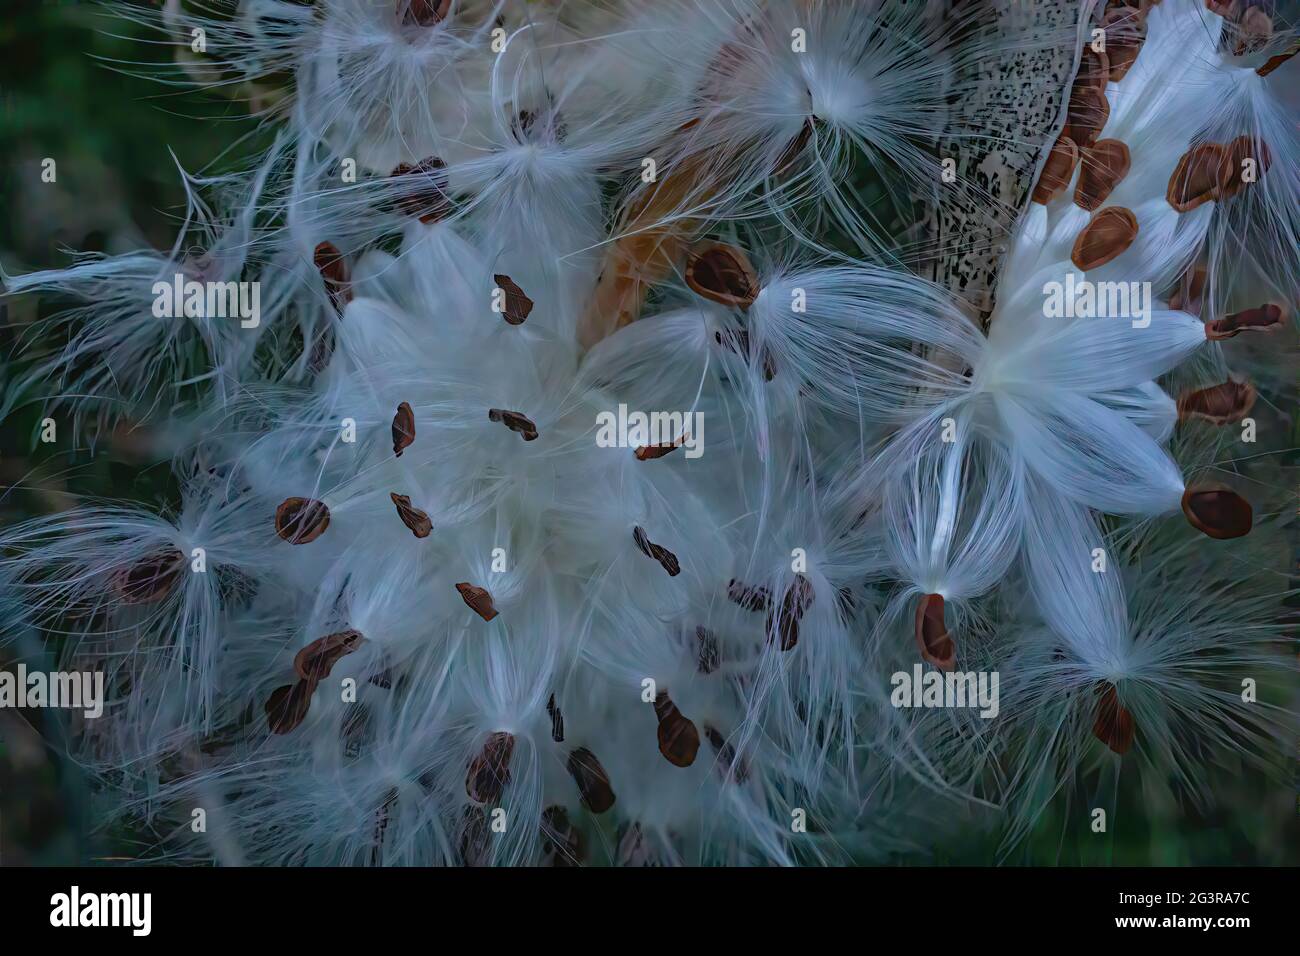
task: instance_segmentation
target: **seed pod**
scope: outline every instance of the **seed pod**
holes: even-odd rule
[[[314,263],[323,280],[325,289],[337,314],[341,316],[347,304],[353,298],[348,275],[347,263],[341,252],[330,242],[320,242],[314,250]]]
[[[1079,179],[1074,192],[1074,204],[1091,213],[1101,207],[1119,182],[1123,180],[1130,168],[1130,152],[1126,144],[1116,139],[1105,139],[1099,141],[1084,153]]]
[[[403,195],[397,200],[407,214],[418,217],[422,223],[429,224],[440,221],[451,212],[451,204],[447,192],[446,164],[438,157],[428,157],[413,165],[404,163],[392,170],[392,177],[405,177],[416,181],[418,188],[413,189],[405,183],[401,184]]]
[[[1234,539],[1248,534],[1252,528],[1253,512],[1250,503],[1235,492],[1225,488],[1195,488],[1188,486],[1182,498],[1182,509],[1190,524],[1209,537],[1220,540]]]
[[[1046,205],[1068,186],[1078,159],[1079,151],[1073,140],[1066,136],[1062,136],[1053,145],[1031,196],[1032,201],[1039,204]]]
[[[1247,415],[1253,406],[1257,395],[1255,387],[1250,383],[1230,380],[1218,385],[1181,394],[1177,402],[1179,421],[1199,419],[1215,425],[1224,425],[1238,422]]]
[[[503,318],[509,324],[518,326],[525,321],[531,312],[535,304],[509,276],[498,274],[494,274],[493,278],[497,285],[505,294]]]
[[[532,441],[538,438],[538,432],[535,424],[521,413],[492,407],[489,411],[489,421],[504,423],[507,428],[521,435],[525,441]]]
[[[408,25],[415,25],[427,27],[436,25],[446,18],[451,5],[451,0],[407,0],[407,7],[403,22]]]
[[[547,712],[551,722],[551,735],[554,742],[564,742],[564,722],[562,712],[556,704],[554,694],[550,694],[547,705]]]
[[[710,674],[717,670],[720,662],[720,656],[717,635],[707,628],[700,626],[696,628],[697,660],[697,669],[699,673]]]
[[[685,271],[685,281],[694,292],[711,301],[727,306],[746,309],[752,304],[761,289],[757,275],[744,252],[736,247],[720,243],[709,243],[693,249],[688,258]]]
[[[669,576],[677,576],[680,572],[680,565],[675,554],[663,547],[650,541],[644,529],[639,526],[635,526],[633,536],[637,547],[645,555],[654,559],[660,563]]]
[[[330,511],[324,503],[314,499],[299,497],[286,498],[277,508],[275,519],[276,532],[282,539],[293,545],[305,544],[318,539],[330,525]]]
[[[566,765],[568,771],[575,781],[579,790],[582,804],[586,809],[595,814],[604,813],[614,805],[616,798],[606,771],[593,753],[585,747],[579,747],[570,752]]]
[[[1135,736],[1135,724],[1131,713],[1120,704],[1116,687],[1109,682],[1103,682],[1099,689],[1099,697],[1093,729],[1093,734],[1114,752],[1121,755],[1127,753],[1131,747]]]
[[[495,608],[490,593],[485,589],[465,582],[455,584],[457,590],[466,604],[485,621],[492,621],[499,613]]]
[[[415,438],[415,421],[412,408],[408,402],[401,402],[393,419],[391,427],[393,446],[395,456],[400,457],[403,451],[412,444]]]
[[[308,712],[315,687],[315,681],[300,680],[294,684],[281,686],[272,692],[265,706],[265,710],[271,732],[280,735],[289,733],[301,724]]]
[[[1140,11],[1128,6],[1109,10],[1103,19],[1109,68],[1109,79],[1113,82],[1120,82],[1137,59],[1146,36],[1146,22]]]
[[[412,506],[409,496],[390,493],[390,497],[396,508],[400,519],[417,538],[425,538],[431,533],[432,523],[427,513]]]
[[[914,636],[923,659],[944,671],[952,671],[955,665],[955,643],[948,633],[944,619],[945,602],[942,596],[937,594],[922,595],[917,607]]]
[[[655,698],[654,707],[658,722],[657,736],[660,752],[671,764],[680,767],[689,767],[694,761],[700,744],[698,731],[693,722],[683,716],[665,691],[660,691]]]
[[[740,606],[752,612],[765,611],[771,607],[771,593],[768,588],[760,586],[748,586],[736,579],[731,579],[728,586],[728,598]]]
[[[1097,140],[1109,117],[1110,106],[1105,93],[1093,85],[1076,85],[1072,89],[1067,109],[1067,124],[1063,134],[1072,140],[1077,147],[1085,149],[1091,146]]]
[[[364,642],[365,638],[358,630],[350,629],[321,637],[304,647],[294,656],[294,670],[302,680],[316,682],[326,679],[339,659],[353,652]]]
[[[572,867],[580,865],[586,858],[584,841],[581,834],[571,822],[564,807],[554,804],[543,811],[541,829],[543,836],[543,863],[552,867]]]
[[[1072,261],[1082,272],[1097,268],[1119,256],[1131,245],[1138,233],[1138,223],[1133,213],[1124,207],[1109,206],[1095,213],[1076,239],[1072,251]]]
[[[1216,173],[1216,180],[1219,200],[1234,196],[1251,183],[1245,181],[1246,160],[1253,160],[1255,164],[1255,174],[1256,180],[1266,172],[1271,165],[1271,153],[1264,142],[1247,136],[1240,136],[1231,141],[1223,150]]]
[[[173,547],[167,547],[149,555],[127,568],[118,571],[114,577],[114,585],[121,602],[130,605],[139,605],[153,603],[164,598],[172,591],[185,567],[185,558],[181,551]]]
[[[1181,213],[1190,211],[1207,202],[1218,198],[1219,171],[1223,162],[1224,148],[1218,143],[1204,143],[1191,148],[1182,155],[1168,182],[1166,198],[1171,207]]]
[[[1282,320],[1282,308],[1275,304],[1267,304],[1262,306],[1237,312],[1220,318],[1206,324],[1206,333],[1207,339],[1215,341],[1234,337],[1244,331],[1257,331],[1270,332],[1280,327]]]
[[[515,743],[513,735],[505,732],[494,732],[489,735],[479,754],[470,762],[466,780],[466,791],[470,798],[480,804],[496,803],[511,781],[509,766]]]

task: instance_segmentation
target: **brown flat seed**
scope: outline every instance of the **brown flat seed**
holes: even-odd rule
[[[276,533],[284,540],[294,545],[309,543],[320,537],[328,527],[330,522],[330,513],[328,508],[322,501],[300,497],[289,497],[277,507],[275,519]]]
[[[1095,213],[1076,239],[1072,251],[1072,261],[1080,270],[1087,271],[1102,266],[1119,256],[1132,244],[1138,233],[1138,224],[1135,216],[1129,209],[1112,205]]]
[[[1130,168],[1130,152],[1126,144],[1116,139],[1102,139],[1083,154],[1079,179],[1074,192],[1074,203],[1090,213],[1101,207],[1119,182],[1123,180]]]
[[[466,791],[470,798],[480,804],[490,804],[498,801],[511,779],[509,766],[515,743],[513,735],[505,732],[495,732],[489,735],[480,753],[470,762],[466,780]]]
[[[636,525],[633,533],[634,541],[643,554],[656,560],[670,576],[675,576],[680,573],[680,564],[675,554],[667,549],[650,541],[644,529]]]
[[[779,609],[774,613],[769,609],[766,624],[767,640],[770,644],[778,635],[782,652],[792,650],[797,644],[799,636],[799,627],[803,614],[813,602],[815,595],[810,581],[802,574],[796,574],[794,583],[786,590]]]
[[[748,777],[748,771],[743,761],[738,760],[736,750],[716,728],[706,724],[705,734],[717,756],[717,765],[719,773],[723,780],[731,779],[736,783],[744,783]]]
[[[564,722],[562,712],[556,704],[554,694],[550,694],[547,704],[547,712],[551,722],[551,735],[554,742],[564,742]]]
[[[1085,45],[1081,53],[1079,66],[1074,82],[1092,86],[1104,92],[1108,82],[1110,70],[1108,54],[1104,51],[1099,52],[1092,49],[1091,45]]]
[[[1061,136],[1052,147],[1031,197],[1033,202],[1045,205],[1066,188],[1072,176],[1078,157],[1078,147],[1070,137]]]
[[[679,767],[688,767],[694,762],[700,743],[698,731],[693,722],[684,717],[669,697],[666,691],[660,691],[655,698],[654,707],[658,722],[658,743],[661,754],[672,764]]]
[[[116,574],[114,581],[116,590],[122,602],[131,605],[149,604],[165,598],[173,589],[185,566],[184,554],[176,548],[168,547],[151,554]]]
[[[415,422],[412,407],[406,402],[401,402],[393,419],[391,427],[393,446],[395,456],[400,457],[403,451],[413,443],[415,438]]]
[[[1222,488],[1193,488],[1189,486],[1182,497],[1182,509],[1190,524],[1209,537],[1220,540],[1230,540],[1250,533],[1253,521],[1253,512],[1250,503],[1233,491]]]
[[[543,811],[541,829],[543,836],[543,859],[545,864],[555,868],[580,866],[586,857],[584,842],[581,834],[571,822],[564,807],[554,804]]]
[[[294,656],[294,670],[302,680],[318,682],[327,678],[338,660],[356,650],[365,640],[361,633],[353,629],[349,629],[319,638],[304,647]]]
[[[758,277],[744,252],[736,247],[720,243],[709,243],[693,249],[689,255],[685,271],[685,282],[695,293],[722,305],[747,309],[754,301],[760,290]]]
[[[937,594],[922,595],[918,604],[915,621],[915,639],[923,659],[944,671],[951,671],[955,665],[955,643],[947,631],[944,619],[944,598]]]
[[[642,446],[637,447],[634,452],[634,457],[640,461],[654,460],[664,457],[674,451],[685,443],[687,436],[683,436],[673,442]]]
[[[1113,83],[1122,80],[1138,57],[1146,35],[1146,23],[1140,11],[1132,7],[1119,7],[1107,12],[1103,20],[1103,27],[1106,33],[1106,46],[1109,63],[1109,78]]]
[[[395,506],[400,519],[417,538],[425,538],[431,533],[432,523],[427,513],[412,506],[409,496],[390,493],[390,498]]]
[[[439,157],[433,156],[424,159],[413,165],[404,163],[393,169],[391,176],[404,177],[415,181],[418,188],[411,188],[403,184],[403,195],[398,201],[408,215],[417,216],[425,225],[437,222],[447,217],[451,210],[451,203],[447,191],[446,165]]]
[[[1295,43],[1291,48],[1284,52],[1273,56],[1262,65],[1256,71],[1259,76],[1265,77],[1296,55],[1300,50],[1300,43]]]
[[[604,813],[614,805],[616,799],[608,775],[594,754],[586,748],[580,747],[573,750],[568,757],[567,768],[579,788],[582,805],[591,812],[597,814]]]
[[[505,299],[503,311],[503,318],[509,324],[518,326],[523,323],[531,312],[535,304],[510,277],[502,274],[494,274],[493,278],[499,288],[503,291]]]
[[[1081,149],[1087,149],[1097,140],[1109,117],[1110,106],[1104,92],[1093,85],[1076,84],[1072,90],[1067,110],[1067,135]]]
[[[495,408],[491,408],[489,412],[489,421],[504,423],[510,430],[520,434],[525,441],[532,441],[537,439],[539,435],[537,428],[534,422],[519,412]]]
[[[1225,148],[1216,143],[1204,143],[1191,148],[1182,155],[1167,185],[1167,200],[1173,209],[1181,213],[1194,209],[1206,202],[1218,198],[1218,175]]]
[[[1247,182],[1244,177],[1248,168],[1252,168],[1255,181],[1266,172],[1271,164],[1271,154],[1264,142],[1247,136],[1240,136],[1231,141],[1224,149],[1216,173],[1216,180],[1218,191],[1217,198],[1224,199],[1235,195],[1251,183]]]
[[[337,314],[342,315],[345,307],[352,297],[351,287],[349,282],[347,264],[341,252],[330,242],[320,242],[314,250],[314,263],[323,281],[325,289]]]
[[[1120,704],[1117,690],[1113,684],[1106,682],[1099,688],[1100,692],[1093,729],[1093,734],[1115,753],[1122,755],[1130,751],[1135,735],[1135,726],[1133,718],[1129,711]]]
[[[464,582],[454,585],[466,604],[485,621],[490,622],[500,613],[495,609],[491,595],[486,589]]]
[[[403,22],[409,25],[432,26],[441,22],[448,14],[451,4],[451,0],[409,0]]]
[[[1234,337],[1244,331],[1257,331],[1270,332],[1280,327],[1282,320],[1282,310],[1280,306],[1270,303],[1259,307],[1240,311],[1214,320],[1206,324],[1207,339],[1215,341]]]
[[[306,680],[300,680],[294,684],[282,686],[273,691],[264,707],[271,732],[280,735],[289,733],[301,724],[308,712],[316,683]]]
[[[1237,423],[1249,413],[1255,402],[1257,393],[1252,383],[1229,380],[1221,384],[1199,390],[1185,392],[1178,397],[1177,406],[1180,421],[1199,419],[1217,425]]]
[[[771,593],[768,588],[760,586],[748,586],[733,578],[729,583],[727,593],[730,600],[751,612],[766,611],[771,607]]]

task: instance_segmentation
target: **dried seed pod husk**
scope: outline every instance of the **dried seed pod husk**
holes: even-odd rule
[[[538,438],[539,433],[534,422],[519,412],[496,408],[491,408],[489,412],[489,420],[505,424],[507,428],[521,435],[525,441],[532,441]]]
[[[511,779],[509,766],[515,743],[513,734],[497,731],[489,735],[480,752],[470,763],[466,779],[466,791],[470,798],[480,804],[492,804],[498,801]]]
[[[398,202],[407,214],[418,217],[422,223],[431,224],[445,219],[451,211],[451,202],[447,191],[448,183],[445,164],[438,156],[424,158],[414,165],[402,163],[391,172],[393,177],[418,178],[420,189],[411,189],[403,184],[404,193]]]
[[[564,724],[563,715],[560,709],[556,704],[554,694],[550,694],[546,709],[551,722],[551,736],[553,741],[558,743],[564,741]]]
[[[1217,199],[1224,199],[1232,197],[1251,184],[1244,179],[1247,160],[1253,160],[1255,181],[1266,172],[1271,165],[1271,153],[1264,142],[1248,136],[1240,136],[1231,141],[1223,150],[1216,173]]]
[[[449,13],[452,0],[406,0],[406,8],[403,20],[406,25],[433,26],[443,21]]]
[[[1216,341],[1234,337],[1244,331],[1259,332],[1270,332],[1281,327],[1283,314],[1280,306],[1270,303],[1259,307],[1240,311],[1214,320],[1206,324],[1206,335],[1209,340]]]
[[[1104,682],[1099,689],[1099,694],[1093,728],[1093,734],[1115,753],[1122,755],[1130,751],[1135,735],[1135,724],[1131,713],[1120,704],[1116,687],[1108,682]]]
[[[543,838],[543,859],[545,864],[554,867],[571,867],[580,866],[586,857],[584,841],[581,832],[572,824],[564,807],[554,804],[543,811],[541,827]]]
[[[129,605],[139,605],[153,603],[163,599],[171,593],[185,568],[185,557],[178,548],[168,547],[154,552],[130,566],[117,572],[114,578],[115,589],[121,601]]]
[[[321,242],[314,249],[314,263],[323,281],[326,291],[337,314],[341,316],[352,295],[351,285],[349,281],[347,263],[339,249],[329,242]]]
[[[683,768],[690,766],[694,762],[700,743],[698,731],[694,723],[683,715],[665,691],[660,691],[655,698],[654,707],[658,722],[657,738],[660,752],[672,765]]]
[[[1123,207],[1111,206],[1102,209],[1093,215],[1088,224],[1082,229],[1073,246],[1071,258],[1076,267],[1085,272],[1102,266],[1119,256],[1132,244],[1138,233],[1138,224],[1133,212]]]
[[[408,402],[401,402],[398,407],[391,426],[394,455],[400,457],[403,451],[413,443],[415,438],[415,421],[412,408]]]
[[[504,294],[505,301],[502,314],[505,321],[509,324],[518,326],[523,323],[530,314],[535,304],[509,276],[501,274],[494,274],[493,279]]]
[[[319,682],[327,678],[338,660],[358,649],[365,639],[359,631],[350,629],[320,637],[304,647],[294,656],[294,670],[302,680]]]
[[[761,586],[748,586],[736,579],[731,579],[728,586],[728,598],[740,606],[752,612],[767,611],[771,606],[771,592],[768,588]]]
[[[604,813],[614,805],[616,799],[607,773],[595,755],[584,746],[572,750],[565,765],[578,786],[583,807],[595,814]]]
[[[644,529],[637,525],[633,530],[634,541],[641,552],[657,561],[671,577],[680,574],[680,564],[675,554],[667,549],[650,541]]]
[[[1235,492],[1227,488],[1195,487],[1188,486],[1182,498],[1182,510],[1191,525],[1209,537],[1219,540],[1228,540],[1244,536],[1251,531],[1253,520],[1253,511],[1250,503]]]
[[[462,582],[455,585],[466,605],[484,620],[490,622],[500,613],[495,609],[491,595],[486,589],[471,584],[467,582]]]
[[[1181,157],[1168,182],[1166,198],[1171,207],[1181,213],[1191,211],[1204,203],[1218,198],[1219,171],[1223,160],[1224,147],[1217,143],[1203,143],[1187,150]]]
[[[709,300],[726,306],[747,309],[755,300],[761,289],[757,274],[744,252],[736,247],[721,243],[707,243],[692,249],[688,257],[685,272],[685,281],[694,292]]]
[[[944,598],[938,594],[928,594],[922,596],[918,604],[915,621],[914,636],[922,658],[941,670],[952,671],[955,665],[955,643],[947,630],[944,618]]]
[[[300,725],[308,712],[315,687],[315,682],[307,680],[300,680],[293,684],[281,686],[272,692],[265,706],[265,710],[271,732],[280,735],[289,733]]]
[[[1257,396],[1256,388],[1251,383],[1229,380],[1221,384],[1197,390],[1184,392],[1178,397],[1177,406],[1180,421],[1199,419],[1215,425],[1233,424],[1242,420],[1251,411]]]
[[[1122,80],[1138,57],[1146,35],[1146,24],[1142,12],[1132,7],[1117,7],[1107,12],[1103,19],[1103,28],[1105,30],[1110,82],[1118,82]]]
[[[1067,136],[1081,149],[1087,149],[1097,140],[1109,117],[1110,107],[1105,93],[1093,85],[1077,84],[1072,89],[1067,110],[1067,124],[1063,135]]]
[[[1118,139],[1102,139],[1085,152],[1082,161],[1079,178],[1074,193],[1074,203],[1090,213],[1101,207],[1117,185],[1129,172],[1131,159],[1128,146]]]
[[[400,519],[416,538],[425,538],[431,533],[432,523],[427,513],[412,506],[409,496],[390,493],[390,498],[395,506]]]
[[[1068,136],[1062,136],[1053,145],[1031,196],[1032,201],[1045,206],[1067,187],[1072,177],[1079,153],[1077,145]]]
[[[280,538],[294,545],[310,543],[320,537],[329,526],[331,516],[328,507],[319,500],[301,497],[291,497],[286,499],[278,506],[275,517],[275,529]]]

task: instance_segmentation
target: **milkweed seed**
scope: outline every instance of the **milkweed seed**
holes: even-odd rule
[[[124,604],[137,605],[153,603],[166,597],[173,589],[185,567],[184,555],[177,548],[169,547],[155,552],[116,574],[114,580],[115,589]]]
[[[1180,421],[1198,419],[1217,425],[1237,423],[1248,414],[1253,406],[1257,395],[1256,388],[1250,383],[1229,380],[1221,384],[1198,390],[1185,392],[1178,397],[1177,406]]]
[[[639,526],[635,526],[633,532],[634,541],[641,552],[657,561],[670,576],[677,576],[680,572],[680,565],[675,554],[667,549],[650,541],[644,529]]]
[[[937,594],[922,595],[918,604],[915,621],[915,639],[923,659],[944,671],[951,671],[955,665],[955,643],[947,630],[944,618],[945,603],[943,597]]]
[[[754,301],[760,290],[758,277],[744,252],[736,247],[720,243],[710,243],[695,248],[689,255],[685,271],[685,281],[692,290],[703,297],[722,305],[747,309]]]
[[[510,782],[511,777],[509,766],[515,743],[513,735],[505,732],[495,732],[489,735],[480,752],[470,763],[466,779],[466,791],[470,798],[480,804],[496,803]]]
[[[463,582],[455,585],[466,605],[484,620],[490,622],[500,613],[495,609],[491,595],[486,589]]]
[[[403,451],[414,442],[416,431],[413,411],[408,402],[401,402],[393,419],[391,427],[394,455],[400,457]]]
[[[1118,257],[1132,244],[1138,233],[1138,223],[1132,211],[1122,207],[1112,206],[1102,209],[1093,215],[1089,222],[1081,231],[1074,244],[1071,257],[1072,261],[1080,270],[1085,271],[1100,267]]]
[[[306,544],[319,538],[329,526],[331,516],[328,508],[322,501],[300,497],[291,497],[286,499],[277,508],[275,519],[276,532],[281,538],[291,544],[297,545]]]
[[[1209,537],[1220,540],[1228,540],[1244,536],[1251,531],[1253,520],[1253,512],[1250,503],[1235,492],[1224,488],[1195,488],[1188,486],[1182,498],[1182,510],[1191,525]]]
[[[493,278],[498,287],[505,293],[505,299],[503,317],[506,322],[512,325],[520,325],[527,319],[535,304],[509,276],[498,274],[494,274]]]
[[[683,716],[665,691],[660,691],[655,698],[654,707],[658,722],[657,732],[659,749],[662,755],[672,764],[679,767],[688,767],[694,762],[700,743],[698,731],[693,722]]]
[[[432,523],[427,513],[412,506],[409,496],[390,493],[390,498],[395,506],[400,519],[416,538],[425,538],[431,533]]]
[[[616,798],[606,771],[593,753],[585,747],[580,747],[573,750],[568,757],[567,768],[579,788],[582,805],[591,812],[597,814],[604,813],[614,805]]]

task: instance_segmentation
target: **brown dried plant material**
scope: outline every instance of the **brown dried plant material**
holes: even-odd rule
[[[1086,44],[1082,50],[1074,84],[1081,84],[1094,87],[1104,92],[1109,81],[1110,75],[1110,67],[1108,54],[1104,51],[1095,51],[1090,44]]]
[[[525,441],[534,441],[540,436],[534,422],[519,412],[496,408],[491,408],[489,412],[489,420],[505,424],[507,428],[521,435]]]
[[[944,618],[945,601],[940,594],[928,594],[922,596],[918,604],[915,620],[914,636],[923,659],[943,671],[952,671],[955,665],[955,643],[947,630]]]
[[[772,643],[778,636],[780,648],[784,653],[792,650],[797,644],[799,637],[799,627],[803,615],[814,600],[815,594],[810,580],[804,574],[796,574],[794,581],[784,594],[779,610],[769,609],[766,622],[767,642]]]
[[[419,188],[413,189],[404,184],[404,194],[397,202],[408,215],[416,216],[423,224],[431,224],[445,219],[451,211],[451,203],[447,192],[448,182],[445,171],[446,165],[438,156],[424,158],[415,165],[403,163],[392,170],[392,177],[418,178]]]
[[[717,756],[717,770],[724,781],[729,779],[738,784],[744,783],[748,778],[748,769],[744,762],[738,759],[737,753],[733,745],[713,726],[705,725],[705,735]]]
[[[633,532],[634,541],[641,552],[657,561],[670,576],[677,576],[680,572],[680,564],[675,554],[667,549],[650,541],[644,529],[639,526],[635,526]]]
[[[466,605],[485,621],[490,622],[500,613],[495,609],[491,595],[486,589],[471,584],[466,581],[455,585]]]
[[[1131,748],[1135,734],[1135,724],[1131,713],[1120,704],[1117,689],[1109,682],[1104,682],[1099,688],[1099,694],[1093,728],[1093,734],[1114,752],[1120,755],[1126,754]]]
[[[284,540],[293,545],[306,544],[319,538],[329,526],[331,516],[328,508],[322,501],[301,497],[289,497],[278,506],[275,517],[275,526],[277,534]]]
[[[432,523],[428,514],[421,510],[412,506],[409,496],[390,493],[390,498],[395,506],[400,519],[416,538],[425,538],[431,533]]]
[[[1209,340],[1216,341],[1234,337],[1244,331],[1259,332],[1271,332],[1281,327],[1283,313],[1280,306],[1271,303],[1254,308],[1243,310],[1214,320],[1206,324],[1206,335]]]
[[[1221,200],[1234,196],[1252,183],[1245,179],[1247,169],[1253,169],[1254,182],[1267,171],[1271,164],[1271,153],[1264,142],[1248,136],[1239,136],[1224,147],[1216,174],[1217,198]]]
[[[1079,153],[1077,145],[1068,136],[1061,136],[1052,147],[1031,197],[1031,201],[1044,205],[1050,202],[1066,188],[1072,176]]]
[[[1300,52],[1300,42],[1297,42],[1284,52],[1274,55],[1256,70],[1257,74],[1262,77],[1266,77],[1293,57]]]
[[[1129,172],[1131,160],[1130,152],[1126,144],[1116,139],[1102,139],[1083,154],[1079,179],[1074,192],[1074,204],[1091,213],[1101,207],[1117,185]]]
[[[1251,411],[1257,396],[1256,388],[1250,383],[1230,380],[1218,385],[1181,394],[1177,401],[1179,421],[1198,419],[1216,425],[1232,424],[1240,421]]]
[[[571,752],[567,761],[567,769],[577,784],[583,807],[595,814],[604,813],[614,805],[616,799],[607,773],[595,755],[586,747],[578,747]]]
[[[129,605],[139,605],[153,603],[163,599],[171,593],[185,568],[185,558],[181,551],[173,547],[166,547],[155,552],[138,561],[129,567],[118,571],[114,577],[114,586],[121,601]]]
[[[655,460],[664,457],[684,445],[689,436],[683,435],[671,442],[637,447],[634,452],[634,457],[639,461]]]
[[[572,824],[564,807],[559,805],[552,805],[544,810],[542,816],[541,831],[543,836],[543,864],[556,868],[579,867],[586,858],[585,845],[581,832]]]
[[[1074,244],[1071,257],[1072,261],[1080,270],[1086,271],[1097,268],[1111,261],[1120,255],[1132,244],[1138,233],[1138,224],[1135,216],[1128,208],[1112,206],[1102,209],[1093,215],[1089,222],[1081,231]]]
[[[752,612],[767,611],[771,606],[771,592],[768,588],[761,586],[749,586],[736,579],[730,579],[727,592],[729,600]]]
[[[550,694],[546,707],[551,723],[551,736],[553,741],[558,743],[563,742],[565,738],[563,714],[556,703],[554,694]]]
[[[724,306],[746,309],[753,303],[761,290],[758,275],[742,249],[724,243],[710,242],[693,249],[689,255],[685,270],[685,282],[695,293]]]
[[[700,740],[696,725],[681,713],[665,691],[660,691],[655,698],[654,707],[658,722],[657,732],[659,749],[662,755],[673,765],[682,768],[690,766],[694,761],[699,748]]]
[[[320,637],[304,647],[294,657],[294,669],[301,680],[312,682],[319,682],[327,679],[338,660],[358,649],[365,639],[359,631],[350,629]]]
[[[278,735],[286,734],[297,728],[306,717],[316,685],[314,681],[300,680],[294,684],[282,686],[273,691],[265,705],[265,710],[271,732]]]
[[[338,315],[342,315],[347,304],[351,301],[352,293],[346,261],[339,249],[329,242],[320,242],[314,250],[314,263],[323,281],[324,286],[333,307]]]
[[[403,21],[406,25],[433,26],[443,21],[448,15],[452,0],[406,0],[406,9]]]
[[[511,733],[497,731],[489,735],[480,752],[470,763],[466,779],[466,791],[470,799],[480,804],[492,804],[498,801],[511,780],[509,765],[516,741]]]
[[[1105,93],[1092,85],[1076,84],[1072,90],[1067,108],[1067,124],[1063,134],[1069,138],[1081,149],[1087,149],[1097,140],[1109,117],[1110,107]]]
[[[494,274],[493,279],[504,294],[503,318],[509,324],[517,326],[523,323],[530,314],[535,304],[509,276],[501,274]]]
[[[1271,17],[1263,8],[1253,6],[1245,9],[1237,23],[1232,26],[1231,31],[1233,38],[1233,53],[1237,56],[1258,52],[1267,46],[1274,33],[1274,25]]]
[[[1114,8],[1105,14],[1103,25],[1106,35],[1106,47],[1109,64],[1109,79],[1113,82],[1120,82],[1137,59],[1146,36],[1146,24],[1142,12],[1130,6]]]
[[[399,458],[405,449],[414,442],[416,431],[413,410],[409,403],[401,402],[392,421],[391,429],[394,453]]]
[[[1228,540],[1244,536],[1251,531],[1253,520],[1253,512],[1250,503],[1235,492],[1225,488],[1195,488],[1188,486],[1182,498],[1182,510],[1191,525],[1209,537],[1219,540]]]
[[[1166,198],[1172,208],[1181,213],[1190,211],[1207,202],[1218,198],[1219,170],[1223,160],[1224,148],[1218,143],[1204,143],[1191,148],[1182,155],[1168,182]]]

